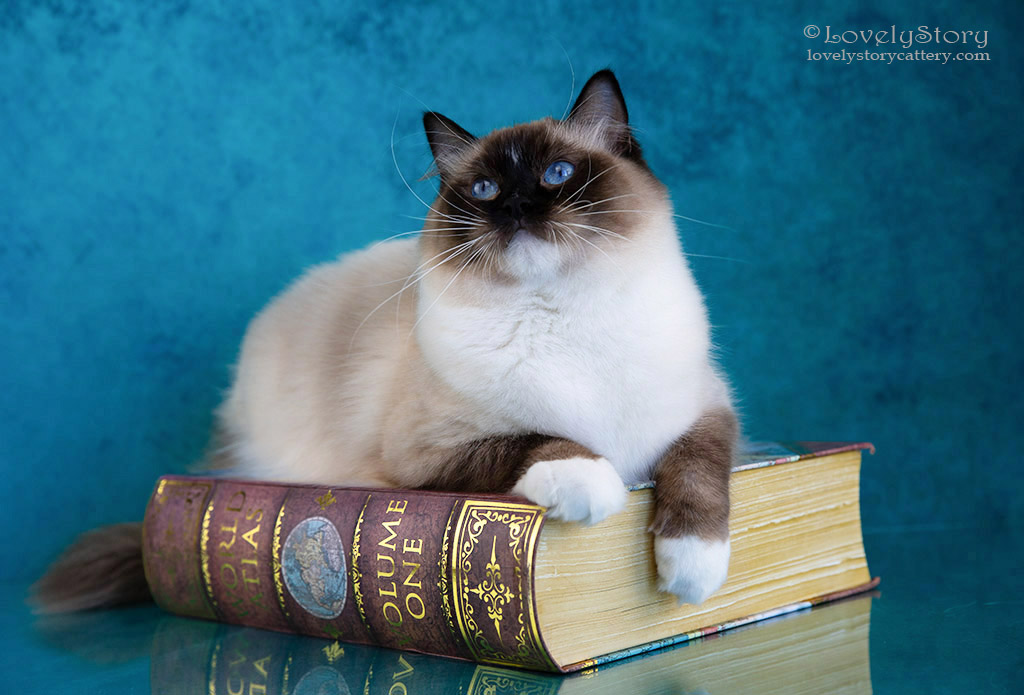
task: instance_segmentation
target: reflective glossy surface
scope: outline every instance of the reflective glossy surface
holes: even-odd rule
[[[36,621],[21,601],[25,586],[8,586],[3,598],[2,647],[4,680],[9,692],[200,693],[576,693],[760,693],[1019,693],[1024,677],[1024,544],[1020,532],[932,531],[870,535],[866,538],[871,572],[884,578],[879,592],[777,619],[580,674],[564,677],[509,671],[419,655],[328,642],[167,616],[153,606]]]

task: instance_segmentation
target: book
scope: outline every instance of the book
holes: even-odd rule
[[[426,694],[459,693],[466,695],[571,695],[756,692],[760,695],[789,695],[827,693],[834,695],[869,695],[871,691],[869,639],[872,596],[862,595],[800,611],[568,675],[552,675],[333,642],[249,628],[169,617],[159,621],[150,646],[150,690],[168,695],[203,692],[216,695],[244,692],[268,695],[300,695],[304,693]]]
[[[157,481],[143,524],[143,555],[147,581],[157,603],[167,611],[193,617],[469,660],[491,665],[557,672],[575,671],[872,588],[859,525],[859,468],[867,444],[791,442],[755,446],[732,472],[731,571],[723,587],[700,606],[678,605],[674,597],[657,591],[651,536],[645,531],[653,513],[652,484],[633,486],[623,511],[591,527],[545,519],[545,509],[511,495],[474,495],[393,489],[335,488],[169,475]]]

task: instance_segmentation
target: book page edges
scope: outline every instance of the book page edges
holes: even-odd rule
[[[790,442],[749,442],[739,456],[739,462],[731,468],[733,473],[785,464],[852,451],[865,451],[873,455],[876,449],[871,442],[828,442],[792,441]],[[630,491],[654,488],[654,481],[644,481],[627,486]]]
[[[861,451],[855,450],[811,459],[800,466],[778,466],[743,472],[733,478],[734,507],[731,523],[733,546],[729,581],[702,606],[677,607],[671,596],[656,590],[657,574],[646,527],[653,512],[653,496],[648,489],[631,494],[625,511],[593,527],[572,527],[562,522],[549,522],[541,539],[535,579],[542,635],[554,661],[562,667],[604,654],[617,652],[767,611],[870,582],[861,533],[859,511],[859,474]]]
[[[783,615],[809,609],[820,604],[836,601],[873,589],[879,585],[881,577],[874,577],[871,581],[857,586],[828,593],[803,601],[797,602],[737,619],[727,621],[689,632],[639,645],[560,667],[561,673],[570,673],[590,669],[610,662],[628,658],[656,650]]]

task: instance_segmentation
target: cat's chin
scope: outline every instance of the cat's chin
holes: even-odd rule
[[[561,251],[558,246],[541,238],[525,229],[515,231],[509,240],[502,257],[504,268],[509,274],[521,280],[532,280],[543,279],[554,276],[562,266],[564,261]]]

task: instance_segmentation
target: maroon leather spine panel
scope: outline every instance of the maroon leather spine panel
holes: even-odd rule
[[[221,479],[168,476],[159,480],[144,521],[144,559],[148,580],[156,601],[170,612],[250,626],[499,664],[553,670],[539,633],[533,602],[533,553],[543,520],[543,509],[509,496],[475,496],[391,489],[331,488]]]
[[[254,485],[241,481],[221,481],[216,484],[204,514],[200,543],[200,564],[207,596],[219,620],[230,623],[254,625],[277,630],[289,630],[290,626],[276,598],[273,555],[272,550],[274,527],[278,512],[287,494],[287,489],[278,486]]]

